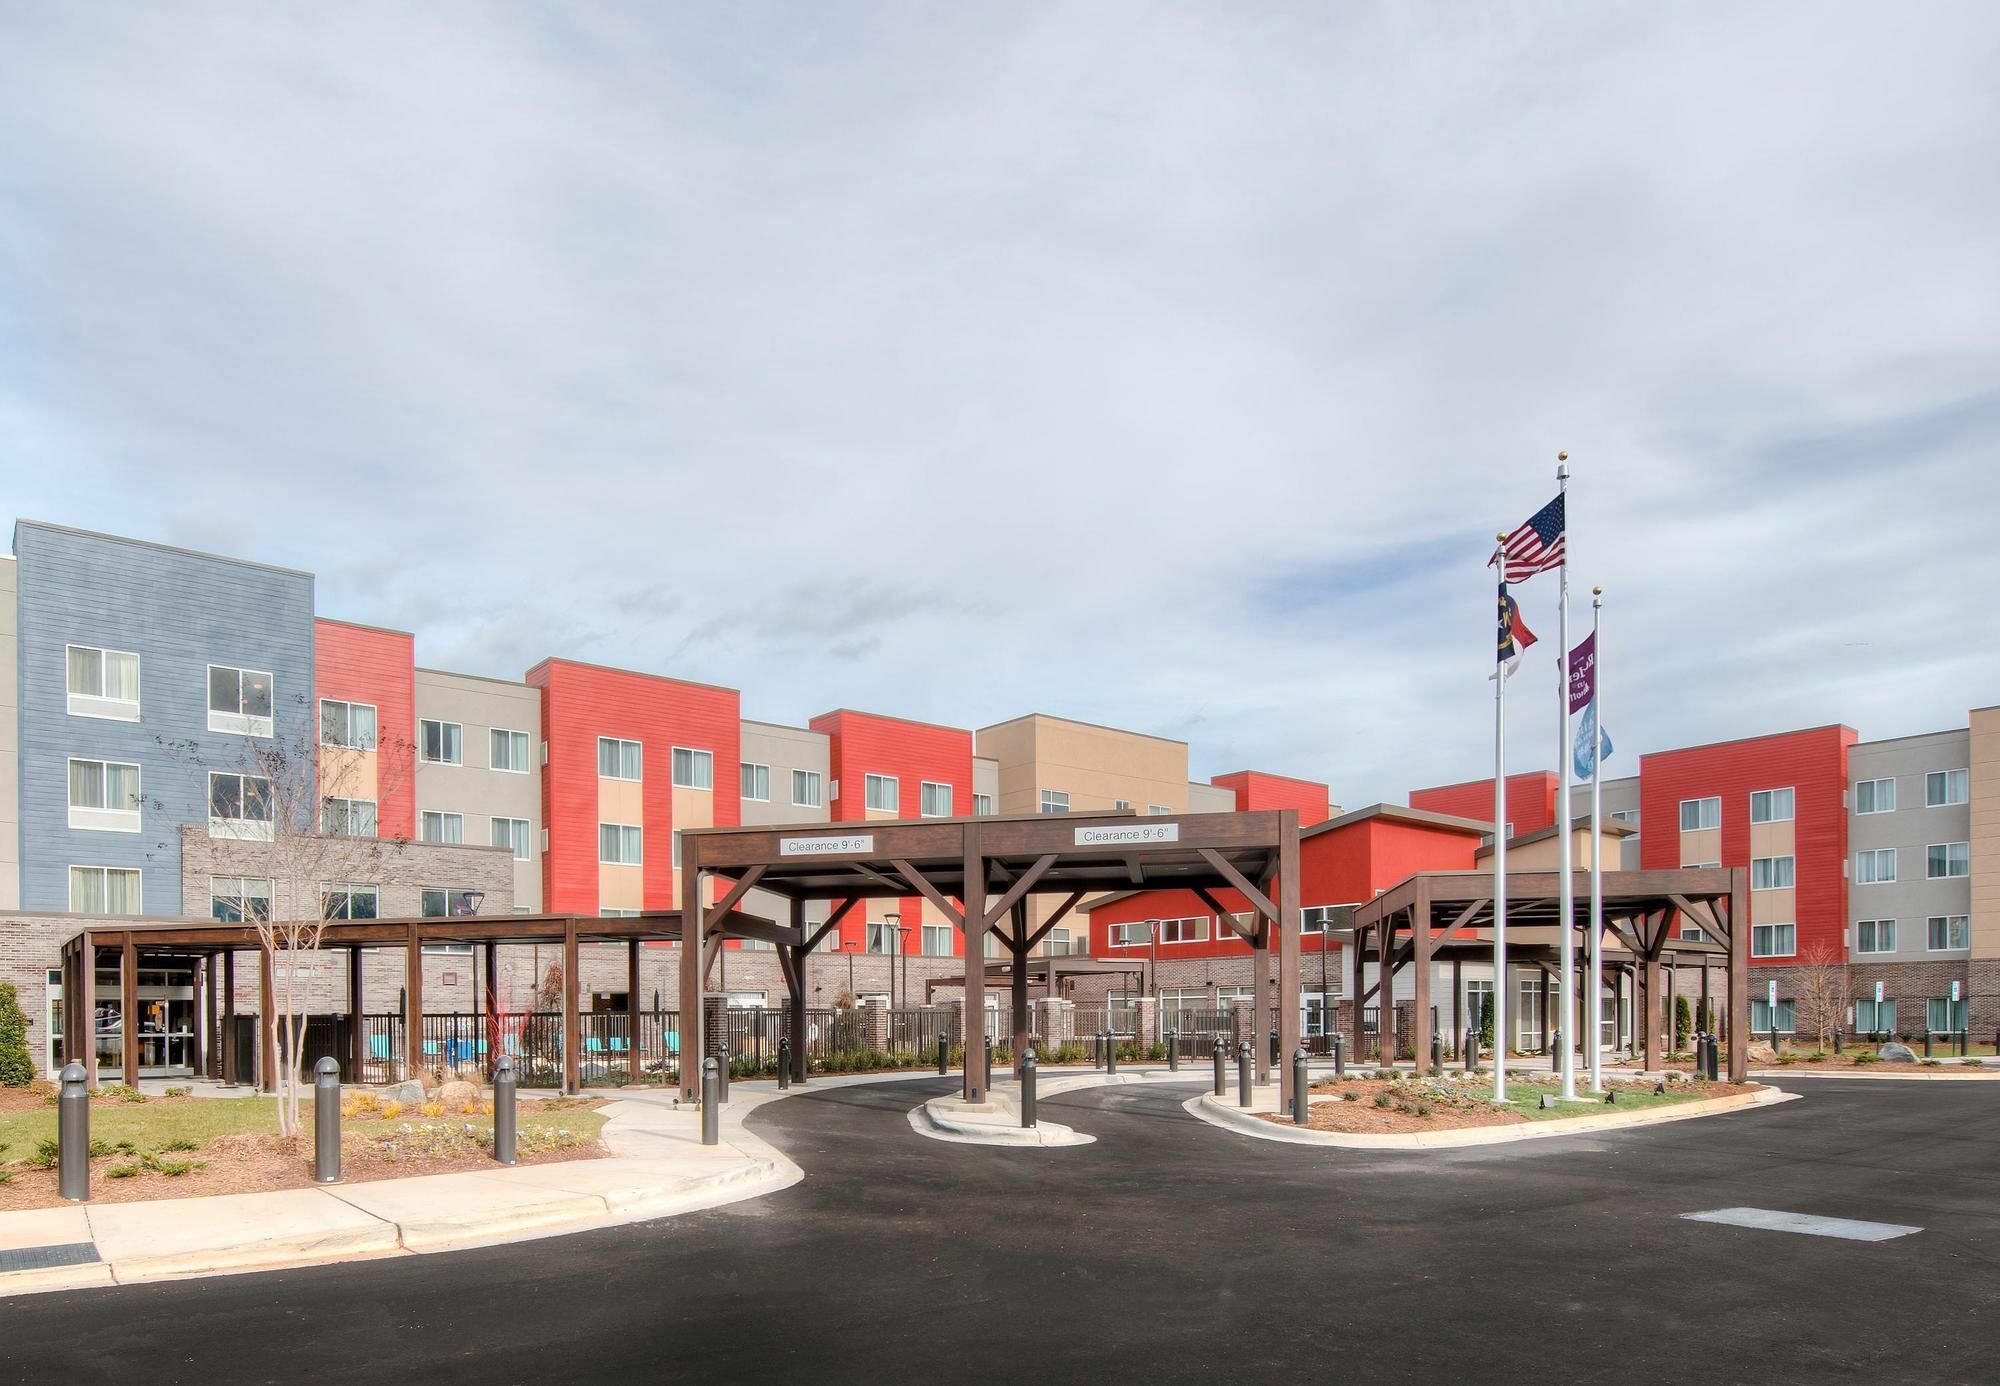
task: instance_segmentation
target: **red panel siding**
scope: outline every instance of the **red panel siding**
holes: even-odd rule
[[[545,910],[595,913],[598,908],[598,800],[597,737],[613,736],[642,743],[643,899],[646,909],[679,908],[672,887],[672,748],[707,750],[713,757],[714,826],[740,824],[740,696],[737,691],[562,660],[546,660],[529,672],[525,681],[543,690],[542,735],[549,749],[543,775],[543,811],[550,838],[543,873]]]
[[[1847,827],[1846,796],[1848,752],[1859,736],[1847,727],[1833,726],[1641,756],[1641,863],[1647,869],[1671,869],[1680,866],[1679,804],[1685,799],[1720,797],[1722,864],[1747,869],[1750,858],[1749,794],[1758,790],[1789,787],[1795,790],[1796,930],[1799,954],[1823,944],[1845,958]],[[1752,960],[1782,966],[1795,958]]]
[[[927,781],[952,785],[952,816],[964,817],[972,815],[972,731],[841,709],[812,718],[809,727],[829,737],[829,777],[838,784],[839,796],[829,800],[829,815],[834,822],[859,822],[867,819],[865,775],[892,775],[899,781],[897,818],[914,819],[921,817],[921,783]],[[830,950],[858,951],[866,947],[866,920],[856,911],[838,926],[839,939],[822,945]],[[921,918],[921,900],[912,897],[897,905],[904,922]],[[914,928],[901,939],[906,953],[921,953],[922,929]],[[963,939],[953,931],[953,953],[962,953]],[[886,902],[875,902],[873,918],[889,907]]]
[[[1556,772],[1536,771],[1507,776],[1507,816],[1514,826],[1514,836],[1522,836],[1554,826],[1559,782]],[[1409,807],[1490,823],[1494,807],[1494,783],[1491,777],[1481,780],[1415,790],[1409,794]]]
[[[315,697],[372,704],[376,709],[378,743],[378,831],[383,838],[409,839],[415,836],[414,756],[416,732],[414,714],[414,640],[411,634],[321,619],[315,621]],[[312,723],[316,737],[319,719],[316,703]]]
[[[1310,827],[1327,820],[1330,794],[1327,784],[1255,771],[1240,771],[1213,777],[1211,783],[1231,790],[1235,795],[1237,811],[1293,808],[1298,810],[1301,828]]]

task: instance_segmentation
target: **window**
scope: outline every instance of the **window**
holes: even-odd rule
[[[1879,778],[1871,780],[1857,782],[1854,789],[1854,812],[1859,815],[1893,812],[1896,806],[1896,781],[1892,778]]]
[[[1065,927],[1056,927],[1049,930],[1044,940],[1044,952],[1049,955],[1064,956],[1082,952],[1082,949],[1073,945],[1071,930]]]
[[[675,787],[708,790],[712,788],[712,775],[713,757],[709,751],[674,747],[672,751],[672,783]]]
[[[1685,940],[1701,942],[1708,941],[1706,933],[1700,926],[1684,924],[1681,929],[1680,937]]]
[[[874,954],[894,954],[897,950],[897,927],[878,921],[869,921],[866,926],[866,952]]]
[[[765,802],[770,800],[770,766],[745,762],[740,765],[740,795],[743,799]]]
[[[1891,848],[1860,851],[1856,854],[1854,879],[1857,884],[1889,883],[1896,881],[1896,850]]]
[[[339,798],[323,799],[321,831],[324,835],[364,838],[372,838],[378,835],[377,804],[373,801]]]
[[[822,802],[821,776],[818,772],[795,769],[792,773],[792,801],[794,806],[819,807]]]
[[[953,810],[953,786],[947,783],[923,781],[920,786],[920,812],[922,817],[951,817]]]
[[[1752,930],[1752,957],[1776,957],[1791,956],[1796,951],[1795,940],[1795,925],[1790,923],[1777,924],[1756,924]]]
[[[1790,1000],[1780,1000],[1777,1004],[1774,1017],[1769,1001],[1764,998],[1755,998],[1751,1004],[1751,1030],[1754,1035],[1769,1035],[1774,1027],[1781,1034],[1795,1033],[1795,1003]]]
[[[598,737],[598,774],[602,778],[636,781],[642,780],[642,748],[639,742],[607,737]]]
[[[1305,908],[1301,912],[1301,933],[1320,933],[1329,928],[1344,928],[1351,927],[1354,905],[1325,905]]]
[[[422,762],[455,765],[462,764],[462,727],[459,723],[425,719],[419,722],[419,757]]]
[[[1926,775],[1926,807],[1952,806],[1967,804],[1969,796],[1969,771],[1965,769],[1931,772]]]
[[[464,842],[464,819],[461,813],[425,810],[420,814],[420,839],[428,843],[459,845]]]
[[[1043,814],[1067,814],[1070,810],[1070,795],[1065,791],[1041,789],[1039,801],[1039,812]]]
[[[1790,889],[1795,885],[1795,858],[1791,856],[1753,858],[1751,862],[1751,889],[1756,890]]]
[[[923,956],[948,957],[953,953],[952,929],[951,925],[926,923],[922,925],[921,946]]]
[[[1112,946],[1117,947],[1144,944],[1147,940],[1146,924],[1142,921],[1113,924],[1110,929],[1109,941]]]
[[[682,866],[682,831],[674,828],[670,833],[670,865],[673,870],[680,870]]]
[[[995,811],[994,796],[986,794],[977,793],[973,794],[973,816],[991,816]]]
[[[323,745],[360,750],[373,750],[376,746],[377,709],[373,705],[329,699],[320,699],[320,740]]]
[[[271,673],[225,666],[208,665],[209,703],[208,727],[210,731],[266,737],[273,735],[274,682]]]
[[[1171,815],[1174,811],[1170,806],[1158,804],[1149,804],[1147,810],[1148,816],[1162,816]]]
[[[1721,802],[1719,796],[1680,801],[1680,827],[1683,832],[1720,828]]]
[[[530,773],[531,739],[527,732],[495,728],[490,730],[490,761],[493,770],[513,773]]]
[[[70,645],[66,647],[67,712],[71,715],[137,722],[140,716],[139,656],[133,653],[100,648]]]
[[[1953,916],[1932,916],[1927,919],[1927,946],[1930,951],[1964,950],[1970,947],[1969,930],[1969,915]]]
[[[270,781],[266,778],[230,772],[210,772],[209,777],[209,831],[211,836],[240,838],[269,841],[273,837]]]
[[[436,918],[470,916],[478,913],[478,905],[483,902],[483,892],[460,888],[424,887],[421,892],[420,913],[425,917]],[[462,947],[469,952],[470,944]]]
[[[1858,1033],[1894,1034],[1896,1030],[1896,1001],[1889,999],[1877,1002],[1870,998],[1857,1000],[1855,1007],[1855,1028]]]
[[[1933,1033],[1958,1033],[1967,1027],[1967,1001],[1963,999],[1956,1001],[1946,998],[1933,998],[1926,1001],[1926,1029]]]
[[[374,919],[379,917],[379,888],[371,884],[338,883],[324,888],[322,896],[322,911],[324,919]]]
[[[140,768],[135,764],[70,758],[68,762],[68,827],[81,830],[140,832]]]
[[[1790,788],[1755,791],[1750,795],[1750,820],[1753,824],[1790,821],[1794,818],[1794,790]]]
[[[641,826],[600,823],[600,863],[637,865],[642,864],[642,831]]]
[[[1205,941],[1208,936],[1209,917],[1203,916],[1160,920],[1160,943],[1173,944]]]
[[[211,918],[224,922],[268,921],[271,913],[272,882],[267,878],[227,877],[211,877]]]
[[[1969,844],[1965,842],[1929,844],[1926,849],[1926,876],[1930,879],[1940,879],[1964,877],[1969,876]]]
[[[491,845],[509,848],[516,860],[527,861],[531,856],[531,825],[529,820],[494,816],[491,820]]]
[[[1896,925],[1894,919],[1857,921],[1855,925],[1855,952],[1871,954],[1892,953],[1895,949]]]
[[[1131,802],[1123,799],[1116,799],[1114,802],[1114,810],[1119,811],[1129,811],[1131,808]]]
[[[868,774],[864,777],[864,803],[867,810],[899,812],[899,781],[896,777]]]
[[[71,866],[70,871],[70,892],[69,907],[71,912],[102,915],[137,915],[143,912],[141,893],[141,874],[138,869],[96,866]]]
[[[642,912],[638,909],[622,908],[600,907],[599,914],[604,917],[636,917]]]
[[[1640,811],[1636,809],[1612,810],[1607,816],[1613,821],[1623,822],[1636,827],[1640,824]]]

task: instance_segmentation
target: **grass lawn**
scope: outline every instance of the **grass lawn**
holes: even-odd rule
[[[1618,1093],[1617,1104],[1606,1104],[1603,1095],[1589,1096],[1586,1081],[1578,1081],[1579,1101],[1568,1103],[1559,1102],[1552,1108],[1542,1109],[1539,1104],[1542,1094],[1559,1094],[1560,1085],[1552,1083],[1519,1084],[1510,1079],[1507,1089],[1511,1103],[1530,1121],[1558,1119],[1676,1105],[1719,1095],[1707,1084],[1669,1083],[1665,1093],[1656,1093],[1651,1085],[1633,1084],[1610,1084]]]

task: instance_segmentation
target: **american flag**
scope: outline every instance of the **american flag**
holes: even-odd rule
[[[1491,562],[1502,565],[1502,581],[1511,583],[1523,581],[1539,573],[1562,565],[1565,561],[1565,497],[1560,494],[1504,539]]]

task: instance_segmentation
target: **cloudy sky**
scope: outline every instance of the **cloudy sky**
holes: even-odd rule
[[[314,569],[322,613],[417,630],[420,663],[507,676],[552,653],[741,687],[746,716],[793,721],[841,704],[973,727],[1035,709],[1187,738],[1198,776],[1249,766],[1325,778],[1348,805],[1490,770],[1491,540],[1551,497],[1557,449],[1570,450],[1578,635],[1594,582],[1607,587],[1606,721],[1624,753],[1837,720],[1879,737],[1954,725],[2000,690],[2000,8],[1945,5],[973,5],[137,7],[6,5],[0,27],[0,510]],[[1513,684],[1515,764],[1554,764],[1555,576],[1519,589],[1542,644]]]

